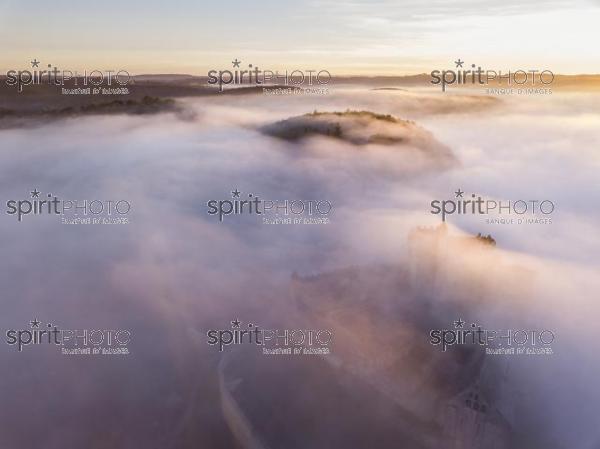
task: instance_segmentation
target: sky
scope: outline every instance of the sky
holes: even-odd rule
[[[452,62],[458,58],[491,70],[546,69],[565,74],[600,73],[600,56],[595,45],[600,39],[600,0],[519,2],[515,1],[436,0],[425,2],[413,0],[332,1],[328,0],[271,1],[251,2],[233,0],[226,3],[191,0],[176,0],[171,2],[134,0],[108,5],[103,4],[80,6],[64,0],[46,1],[0,0],[1,72],[31,68],[29,61],[35,58],[65,70],[126,70],[131,73],[184,73],[203,75],[210,69],[229,69],[234,58],[271,70],[328,70],[334,75],[364,74],[397,75],[421,73],[453,67]]]

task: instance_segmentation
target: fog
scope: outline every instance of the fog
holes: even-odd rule
[[[440,224],[440,216],[431,214],[431,200],[454,199],[456,189],[497,200],[551,200],[555,206],[551,224],[487,224],[483,215],[452,215],[447,220],[452,235],[492,234],[501,265],[489,267],[490,259],[464,253],[449,262],[458,273],[464,265],[474,277],[490,277],[504,288],[492,291],[483,303],[473,303],[468,285],[457,283],[450,309],[439,298],[431,297],[432,317],[442,318],[448,310],[499,329],[523,326],[551,329],[557,337],[553,357],[509,359],[511,385],[527,394],[519,407],[521,432],[544,433],[558,447],[598,448],[599,364],[594,343],[600,335],[596,325],[600,242],[599,226],[600,108],[597,94],[557,93],[547,96],[473,97],[470,92],[441,94],[430,90],[375,91],[359,86],[330,87],[331,95],[274,97],[247,95],[182,100],[190,115],[97,116],[49,122],[33,128],[0,130],[1,201],[28,199],[33,189],[70,199],[125,199],[132,204],[128,225],[67,225],[51,215],[26,216],[20,224],[14,216],[3,214],[0,227],[4,256],[0,262],[3,291],[2,329],[27,329],[34,318],[69,328],[126,328],[132,331],[131,355],[122,358],[76,359],[44,346],[26,348],[21,354],[8,344],[0,354],[5,371],[0,386],[5,403],[0,418],[7,426],[0,435],[0,445],[26,447],[43,436],[45,447],[231,447],[232,437],[221,415],[217,385],[217,352],[205,342],[206,329],[228,328],[232,319],[281,325],[289,305],[288,287],[293,272],[312,276],[350,267],[399,266],[409,265],[407,237],[416,226]],[[292,143],[262,134],[259,127],[313,111],[341,111],[366,110],[412,120],[453,152],[457,166],[424,169],[412,152],[372,144],[360,149],[324,136]],[[227,216],[222,223],[207,213],[206,201],[230,199],[234,189],[269,199],[326,199],[334,205],[329,225],[266,225],[255,215]],[[375,286],[368,288],[372,302],[393,300],[393,293]],[[510,279],[513,265],[532,273],[526,281]],[[411,337],[428,342],[428,333],[410,332]],[[445,316],[448,327],[459,316]]]

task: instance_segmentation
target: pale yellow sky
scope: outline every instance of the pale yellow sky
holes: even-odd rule
[[[238,0],[228,3],[226,8],[212,3],[184,0],[167,3],[154,0],[134,0],[118,7],[92,11],[61,0],[52,2],[4,0],[0,5],[0,40],[4,43],[0,66],[0,71],[28,69],[33,58],[66,70],[126,70],[132,73],[187,73],[204,76],[209,69],[229,69],[234,58],[264,69],[327,69],[334,75],[352,74],[393,75],[420,73],[452,67],[452,61],[458,58],[490,70],[546,69],[565,74],[600,73],[600,54],[596,45],[600,40],[600,7],[597,1],[579,0],[568,2],[545,0],[535,3],[514,1],[433,0],[429,2],[388,0],[334,2],[319,0],[305,0],[291,4],[269,1],[251,5]]]

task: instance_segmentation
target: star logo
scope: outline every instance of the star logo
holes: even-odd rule
[[[231,321],[232,327],[235,328],[239,328],[241,323],[237,318],[233,321]]]
[[[36,320],[38,319],[36,317],[34,320],[30,322],[31,328],[39,328],[40,323],[41,325],[40,321]]]
[[[241,192],[236,188],[235,190],[231,192],[232,194],[232,198],[239,198]]]
[[[239,67],[241,62],[242,61],[240,61],[236,58],[233,62],[232,60],[233,67]]]
[[[458,198],[462,198],[464,193],[464,190],[463,192],[460,188],[456,191],[455,192],[455,197]]]
[[[31,198],[39,198],[39,194],[42,192],[40,192],[36,189],[33,190],[35,191],[31,191]]]
[[[463,61],[459,58],[458,60],[454,62],[457,68],[460,67],[462,68],[464,61]]]
[[[455,329],[456,328],[463,328],[463,327],[465,323],[460,317],[458,320],[454,322]]]
[[[31,65],[32,67],[36,67],[37,69],[38,65],[39,67],[40,61],[38,61],[38,60],[34,58],[34,59],[35,60],[31,61]]]

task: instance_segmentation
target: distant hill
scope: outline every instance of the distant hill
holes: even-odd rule
[[[327,138],[348,144],[348,152],[354,147],[364,152],[364,158],[376,157],[389,151],[405,153],[408,160],[419,160],[425,163],[424,168],[447,169],[459,163],[450,148],[438,141],[431,133],[412,121],[400,119],[388,114],[379,114],[369,111],[359,111],[347,110],[343,112],[321,112],[317,111],[299,116],[293,117],[264,126],[260,130],[264,134],[291,142],[299,143],[306,139],[313,137]],[[298,152],[309,153],[314,150],[312,145],[298,147]],[[403,167],[396,167],[401,172]]]

